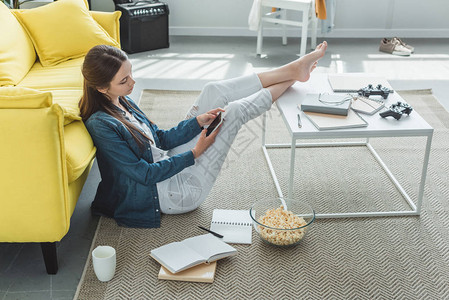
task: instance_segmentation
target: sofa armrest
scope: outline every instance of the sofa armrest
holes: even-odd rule
[[[103,27],[108,34],[120,44],[120,25],[119,20],[121,15],[121,11],[110,12],[90,11],[91,14],[93,18],[99,25]]]
[[[59,105],[54,104],[48,107],[9,107],[1,107],[0,112],[0,155],[3,165],[0,169],[0,242],[50,242],[59,241],[68,232],[71,214],[69,210],[68,199],[68,183],[64,144],[63,111]]]

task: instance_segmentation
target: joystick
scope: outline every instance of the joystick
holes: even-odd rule
[[[400,102],[395,103],[397,104],[392,104],[389,108],[389,110],[384,112],[380,113],[380,116],[384,118],[389,116],[393,116],[396,120],[399,120],[402,116],[404,114],[410,115],[413,109],[409,104]]]
[[[380,84],[377,85],[375,89],[372,84],[369,84],[368,86],[358,90],[358,94],[364,96],[364,97],[368,97],[372,95],[380,95],[385,99],[387,99],[390,93],[393,93],[393,91],[386,87],[384,87]]]

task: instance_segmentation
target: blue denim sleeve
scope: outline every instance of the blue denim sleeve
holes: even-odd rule
[[[162,130],[158,128],[156,124],[151,124],[157,135],[160,143],[159,147],[164,150],[169,150],[173,148],[186,143],[196,136],[200,133],[202,129],[195,118],[190,119],[181,121],[178,125],[168,130]]]
[[[159,182],[171,177],[181,171],[185,168],[194,164],[193,152],[189,151],[171,157],[171,158],[154,163],[150,163],[138,156],[136,149],[137,146],[131,136],[121,124],[117,124],[103,119],[96,119],[91,122],[87,122],[86,126],[102,158],[107,160],[108,164],[114,169],[124,174],[137,182],[147,185]]]
[[[159,129],[157,125],[151,122],[150,123],[158,138],[159,142],[158,147],[164,150],[169,150],[173,148],[186,143],[199,134],[203,128],[199,125],[196,118],[192,118],[190,119],[181,121],[178,125],[168,130],[163,130]],[[132,99],[127,96],[127,99],[136,111],[137,110],[143,116],[148,119],[145,114],[136,104]]]

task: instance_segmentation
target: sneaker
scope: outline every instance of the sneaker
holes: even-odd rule
[[[405,47],[397,40],[389,39],[386,38],[382,39],[380,44],[379,51],[395,55],[404,56],[410,56],[411,52],[410,50]]]
[[[405,47],[411,51],[411,53],[414,53],[414,47],[405,43],[404,41],[397,37],[394,37],[393,40],[395,40],[399,41],[400,44]]]

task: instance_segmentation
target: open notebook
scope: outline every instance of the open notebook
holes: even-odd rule
[[[202,235],[188,238],[180,242],[173,242],[152,250],[150,254],[152,257],[172,273],[177,273],[203,263],[209,263],[230,256],[237,254],[237,250],[220,239],[210,234]]]

